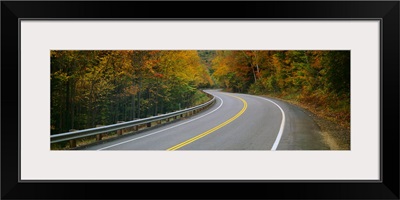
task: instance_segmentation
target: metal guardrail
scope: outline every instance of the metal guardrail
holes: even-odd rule
[[[152,117],[146,118],[125,122],[93,128],[57,134],[50,136],[52,144],[60,142],[69,141],[75,147],[76,143],[75,139],[83,138],[85,137],[97,135],[130,128],[142,125],[147,125],[147,127],[151,127],[151,123],[154,122],[172,118],[177,118],[177,116],[183,117],[184,114],[194,114],[201,110],[205,109],[215,103],[216,98],[210,94],[205,93],[213,98],[207,102],[197,106],[177,111]]]

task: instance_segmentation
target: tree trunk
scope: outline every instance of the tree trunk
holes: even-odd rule
[[[141,118],[141,107],[140,100],[141,96],[142,84],[142,79],[140,76],[139,83],[138,100],[138,118]]]
[[[255,72],[254,67],[250,66],[252,70],[254,78],[254,82],[258,81],[257,80]]]
[[[159,89],[159,83],[157,83],[156,92],[156,93],[154,97],[155,103],[155,108],[154,115],[155,117],[158,113],[158,103],[159,99],[158,95]]]
[[[134,120],[135,118],[135,95],[132,95],[132,113],[131,111],[132,115],[131,119]]]
[[[63,132],[68,130],[71,129],[71,118],[70,101],[70,80],[68,79],[66,86],[66,96],[65,100],[66,104],[65,116],[65,124]],[[69,72],[68,73],[69,75]]]
[[[127,115],[126,114],[127,109],[126,108],[126,104],[124,101],[123,105],[124,103],[124,116],[123,121],[127,121],[126,118]]]
[[[75,82],[73,82],[72,85],[71,98],[70,96],[71,102],[71,109],[70,107],[71,113],[71,129],[74,129],[75,113],[75,103],[73,99],[74,99],[75,93]]]

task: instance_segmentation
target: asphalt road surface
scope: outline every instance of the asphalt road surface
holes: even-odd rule
[[[89,146],[83,150],[329,150],[329,148],[323,141],[319,128],[310,116],[309,116],[300,108],[281,101],[269,99],[257,96],[234,93],[227,93],[214,90],[208,90],[208,92],[217,97],[217,102],[210,108],[188,118],[184,119],[146,131],[99,144]]]

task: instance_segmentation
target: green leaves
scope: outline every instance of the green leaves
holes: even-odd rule
[[[336,111],[340,111],[344,119],[349,119],[350,113],[349,107],[350,101],[350,51],[322,51],[306,50],[270,51],[257,51],[242,50],[238,51],[217,51],[212,62],[213,74],[219,85],[229,91],[240,92],[246,92],[258,94],[264,94],[298,100],[306,104],[310,104],[323,110],[327,108],[331,108]]]
[[[51,73],[50,77],[51,85],[51,121],[52,133],[66,132],[70,129],[84,129],[93,127],[100,124],[112,124],[118,121],[126,121],[176,110],[179,104],[183,107],[190,107],[194,102],[196,88],[203,84],[211,84],[211,79],[206,67],[202,63],[196,51],[143,51],[126,50],[122,51],[51,51]]]

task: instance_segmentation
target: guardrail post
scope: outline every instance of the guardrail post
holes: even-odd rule
[[[151,127],[151,122],[149,122],[148,124],[147,122],[147,127]]]
[[[96,134],[96,141],[98,141],[102,140],[102,134],[98,134],[97,136]],[[101,127],[104,125],[96,125],[96,127]]]
[[[124,133],[124,129],[119,129],[121,130],[117,130],[117,135],[122,135]],[[122,123],[125,121],[117,121],[117,123]]]
[[[73,140],[69,140],[70,148],[72,148],[76,147],[76,139],[71,139]],[[73,132],[77,130],[75,129],[70,129],[69,132]]]

